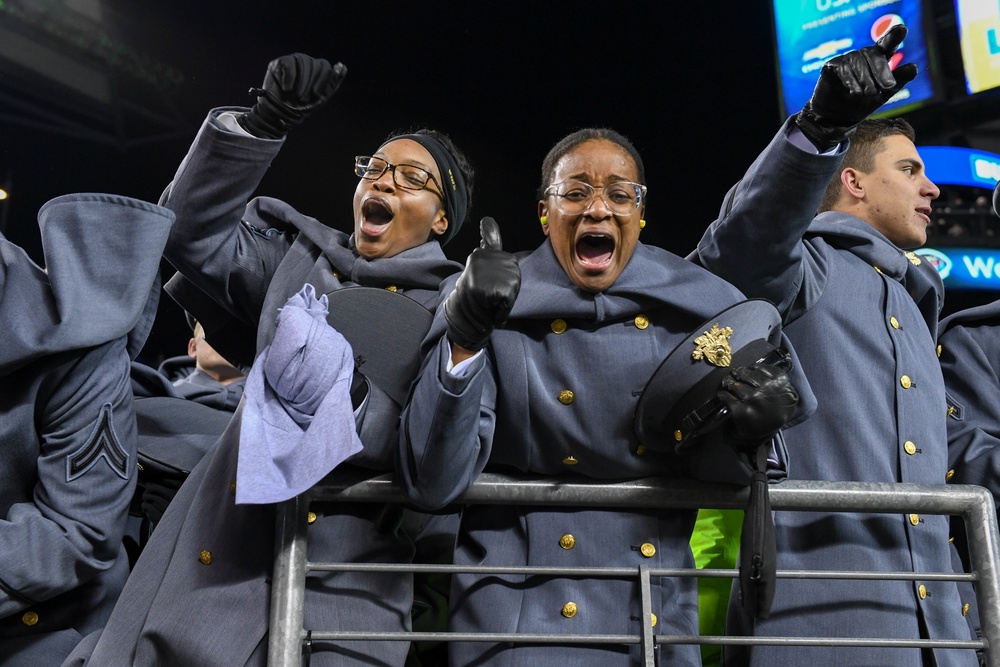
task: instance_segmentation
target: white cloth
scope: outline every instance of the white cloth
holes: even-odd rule
[[[300,292],[290,298],[279,311],[274,338],[257,359],[247,379],[238,457],[236,502],[254,504],[282,502],[306,491],[342,462],[363,449],[357,434],[350,394],[351,381],[354,367],[353,352],[347,340],[326,322],[329,302],[324,294],[317,299],[313,286],[307,283]]]

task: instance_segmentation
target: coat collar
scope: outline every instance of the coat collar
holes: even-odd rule
[[[364,286],[379,287],[395,285],[401,288],[437,290],[441,282],[447,277],[461,270],[461,264],[447,259],[440,245],[435,239],[391,257],[367,260],[357,254],[353,236],[332,228],[311,217],[303,215],[285,202],[267,197],[259,197],[248,203],[248,212],[266,220],[287,226],[301,234],[319,248],[334,269],[350,281]]]
[[[829,211],[818,215],[810,226],[806,236],[820,236],[829,244],[853,254],[879,270],[884,275],[902,284],[918,307],[932,334],[936,337],[939,313],[943,305],[944,293],[943,283],[936,269],[914,252],[903,251],[864,220],[845,213]]]
[[[522,278],[522,287],[511,314],[511,318],[541,318],[555,315],[602,322],[632,315],[642,310],[660,307],[671,307],[688,313],[697,319],[704,319],[745,298],[736,288],[701,267],[659,248],[638,243],[632,256],[619,278],[605,292],[593,293],[583,291],[572,282],[556,259],[550,242],[547,238],[537,250],[518,255]]]

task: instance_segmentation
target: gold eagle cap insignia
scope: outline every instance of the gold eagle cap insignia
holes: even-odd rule
[[[713,365],[720,367],[728,367],[732,359],[732,351],[728,340],[734,332],[729,326],[720,328],[718,324],[714,324],[711,329],[705,332],[694,340],[696,348],[691,355],[694,360],[704,360]]]

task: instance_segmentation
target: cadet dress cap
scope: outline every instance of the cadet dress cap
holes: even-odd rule
[[[420,345],[434,318],[432,312],[416,301],[402,294],[378,288],[360,286],[337,289],[327,293],[329,311],[327,322],[346,338],[353,350],[356,369],[383,391],[400,406],[405,404],[410,386],[421,366]]]
[[[758,362],[763,362],[788,367],[788,353],[779,346],[781,335],[781,316],[771,303],[763,300],[747,300],[727,308],[700,325],[666,357],[649,380],[639,399],[634,419],[634,429],[640,443],[653,450],[679,450],[693,437],[721,423],[728,414],[717,397],[722,381],[733,369]]]

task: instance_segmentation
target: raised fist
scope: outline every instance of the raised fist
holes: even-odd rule
[[[325,103],[337,90],[347,71],[342,63],[330,64],[327,60],[313,58],[304,54],[296,53],[272,60],[268,66],[261,88],[252,88],[250,92],[259,98],[250,111],[241,115],[238,120],[241,126],[255,136],[262,138],[279,139],[284,137],[288,131]]]
[[[826,151],[836,146],[849,136],[855,126],[879,108],[917,75],[916,64],[901,65],[892,71],[888,62],[907,34],[906,26],[896,25],[884,34],[876,44],[833,58],[824,65],[811,98],[796,117],[796,125],[819,150]]]

